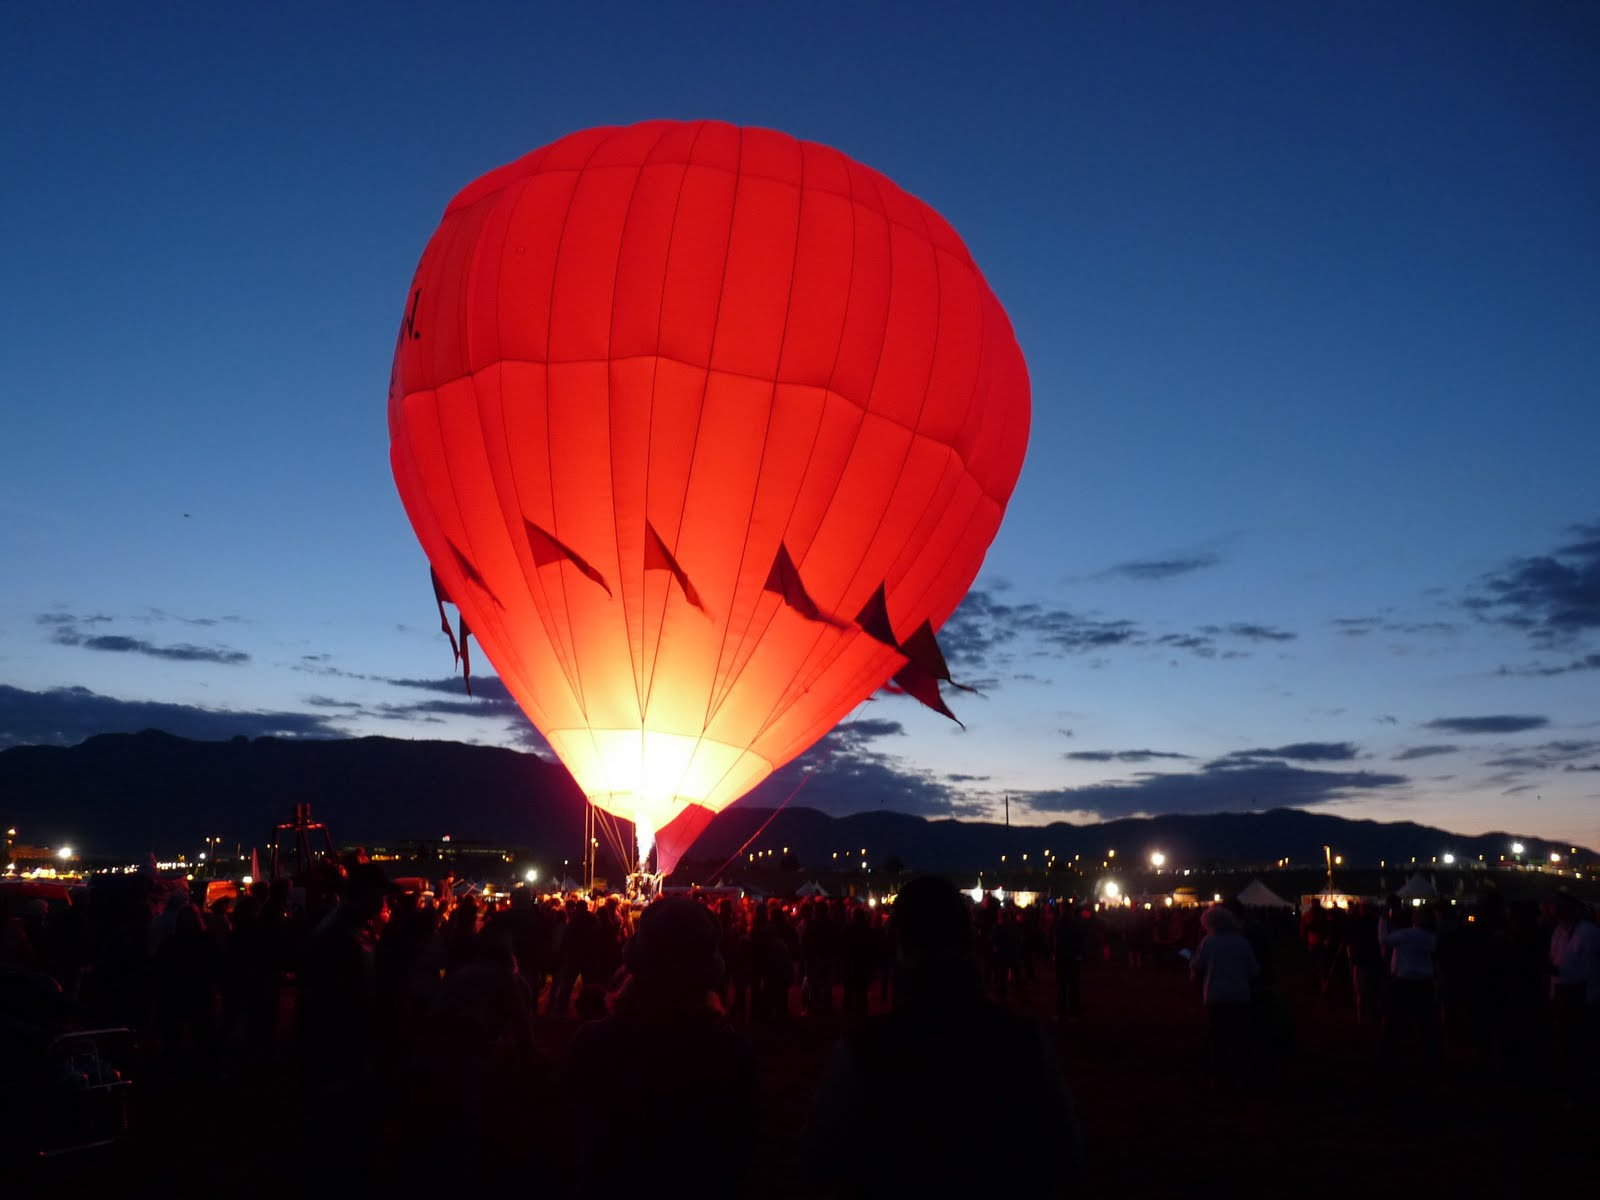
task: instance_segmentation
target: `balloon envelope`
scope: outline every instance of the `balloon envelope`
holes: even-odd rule
[[[955,232],[928,206],[840,152],[769,130],[662,121],[577,132],[483,176],[456,196],[424,251],[406,301],[389,394],[390,459],[403,504],[437,576],[507,687],[595,804],[654,833],[664,872],[712,816],[817,740],[908,661],[890,643],[947,620],[976,576],[1021,469],[1030,417],[1027,370],[1005,314]],[[879,603],[890,630],[863,619]]]

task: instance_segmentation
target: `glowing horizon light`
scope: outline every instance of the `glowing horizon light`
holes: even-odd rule
[[[524,874],[525,881],[530,884],[537,882],[538,876],[538,872],[536,868],[529,868]]]
[[[62,860],[67,860],[73,857],[74,851],[70,845],[65,845],[60,847],[57,853],[57,857]]]
[[[242,884],[247,887],[252,885],[254,881],[253,877],[250,875],[244,875],[242,878]]]
[[[1107,881],[1102,888],[1102,892],[1105,897],[1112,900],[1116,899],[1120,896],[1121,892],[1120,886],[1114,881]]]
[[[1442,860],[1445,865],[1453,865],[1456,860],[1455,855],[1451,853],[1446,853],[1442,856]]]
[[[1561,855],[1555,852],[1551,852],[1549,856],[1550,863],[1559,863],[1561,860]]]
[[[1150,856],[1150,860],[1153,866],[1158,870],[1164,866],[1166,861],[1166,857],[1164,853],[1160,851],[1155,851]]]
[[[1513,854],[1520,855],[1524,853],[1525,847],[1523,843],[1519,842],[1514,842],[1511,847]]]

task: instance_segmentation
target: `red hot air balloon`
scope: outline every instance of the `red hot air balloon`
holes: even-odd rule
[[[643,850],[654,836],[658,870],[667,873],[711,817],[812,744],[890,677],[923,701],[936,700],[942,660],[919,653],[966,593],[998,528],[1024,458],[1030,413],[1027,371],[1007,318],[957,234],[932,208],[838,151],[765,129],[658,121],[575,133],[487,174],[456,195],[423,253],[406,301],[388,398],[392,466],[402,501],[437,578],[504,683],[597,807],[636,823]]]

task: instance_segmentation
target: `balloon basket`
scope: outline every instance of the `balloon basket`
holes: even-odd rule
[[[638,904],[648,904],[660,894],[663,881],[662,874],[643,871],[636,871],[628,875],[626,885],[626,896],[629,901]]]

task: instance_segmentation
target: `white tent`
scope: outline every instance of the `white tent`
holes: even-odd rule
[[[1294,908],[1293,904],[1279,896],[1258,879],[1254,879],[1236,895],[1239,903],[1247,907],[1258,908]]]
[[[1419,872],[1411,877],[1406,883],[1396,894],[1403,899],[1431,899],[1437,897],[1437,891],[1433,884]]]
[[[813,880],[802,885],[796,891],[797,898],[827,897],[828,893],[824,888]]]

